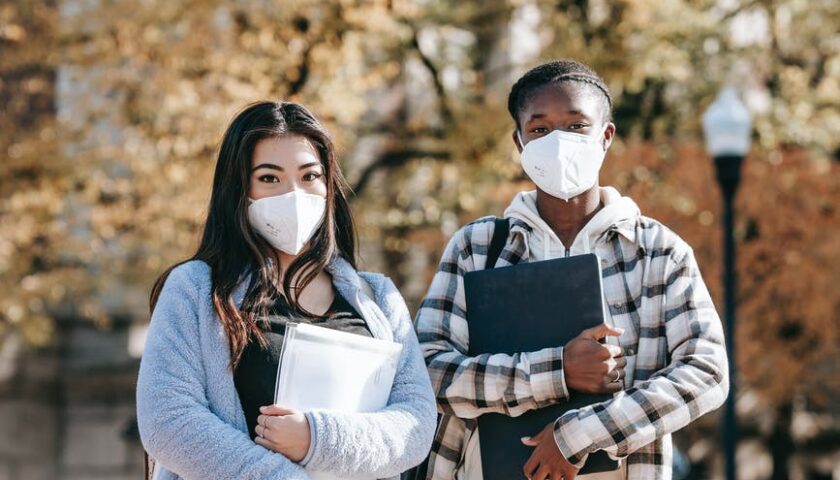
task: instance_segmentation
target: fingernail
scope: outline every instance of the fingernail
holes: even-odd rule
[[[527,442],[530,438],[531,437],[521,437],[521,441],[523,442]]]
[[[266,408],[265,406],[261,406],[263,407],[259,407],[260,412],[265,412]]]

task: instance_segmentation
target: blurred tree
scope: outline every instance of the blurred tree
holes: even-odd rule
[[[63,285],[72,275],[73,267],[62,260],[60,251],[51,250],[47,247],[66,233],[66,227],[54,220],[64,204],[65,193],[70,185],[66,175],[69,170],[57,142],[55,91],[56,74],[54,53],[57,12],[51,4],[43,2],[32,3],[19,1],[0,6],[0,143],[0,250],[0,283],[3,287],[0,297],[0,349],[10,333],[20,332],[29,343],[41,345],[49,341],[52,334],[52,322],[46,307],[48,301],[60,301],[65,298]]]

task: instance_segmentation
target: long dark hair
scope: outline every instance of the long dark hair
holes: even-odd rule
[[[325,129],[307,109],[300,105],[288,102],[258,102],[248,106],[235,117],[225,132],[218,154],[209,208],[200,245],[192,257],[169,268],[155,282],[150,298],[150,311],[153,311],[166,279],[174,268],[191,260],[202,260],[210,266],[213,304],[229,339],[232,369],[236,367],[247,344],[254,338],[264,346],[267,342],[256,320],[265,314],[270,300],[279,293],[272,280],[278,277],[280,262],[275,250],[251,228],[247,216],[247,193],[249,189],[252,156],[256,146],[263,139],[294,135],[305,137],[318,152],[327,186],[325,219],[308,244],[286,270],[282,285],[282,295],[290,307],[308,315],[297,301],[297,291],[301,291],[322,272],[334,255],[342,255],[355,269],[355,229],[347,198],[348,187],[335,158],[333,145]],[[233,292],[250,274],[254,274],[241,309],[234,303]]]

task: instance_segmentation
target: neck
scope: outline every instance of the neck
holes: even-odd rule
[[[549,195],[538,188],[536,202],[539,215],[551,228],[566,247],[570,248],[577,235],[594,215],[601,209],[600,189],[598,185],[583,193],[566,201]]]
[[[276,249],[274,250],[279,266],[278,277],[276,280],[276,286],[282,293],[282,286],[284,282],[285,276],[291,263],[299,256],[297,255],[292,255]],[[331,275],[329,275],[325,269],[316,276],[310,284],[306,286],[305,290],[314,285],[319,285],[321,288],[332,283]],[[300,290],[297,294],[303,294]],[[295,280],[300,281],[300,277]],[[293,288],[295,288],[295,284],[292,284]]]
[[[277,257],[279,261],[279,268],[281,276],[283,275],[291,264],[297,257],[297,255],[292,255],[279,250],[275,250]]]
[[[274,258],[277,263],[277,277],[275,280],[277,286],[282,292],[282,285],[287,271],[292,262],[297,258],[297,255],[292,255],[284,252],[278,249],[273,249]]]

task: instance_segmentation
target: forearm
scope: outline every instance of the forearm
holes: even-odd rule
[[[158,361],[150,356],[143,361],[138,379],[137,400],[139,430],[143,446],[153,458],[169,470],[186,479],[223,478],[258,479],[308,479],[303,469],[280,454],[274,453],[254,443],[246,433],[225,422],[208,409],[199,390],[201,385],[175,377]]]
[[[161,417],[140,422],[144,448],[163,466],[185,479],[226,478],[249,479],[309,479],[303,468],[279,454],[271,452],[253,443],[246,434],[223,422],[209,411],[189,413],[189,421],[185,417],[173,418]]]
[[[528,353],[483,355],[471,357],[452,350],[439,350],[426,359],[438,404],[443,412],[462,418],[475,418],[486,413],[499,413],[509,416],[518,416],[528,411],[546,406],[568,397],[568,392],[564,379],[562,346]]]
[[[428,455],[434,430],[423,426],[423,421],[434,425],[434,417],[418,422],[415,414],[402,410],[385,410],[374,413],[342,413],[322,411],[307,412],[307,418],[312,424],[312,454],[305,465],[309,471],[328,471],[339,476],[368,476],[378,478],[392,477],[420,463]]]
[[[475,247],[471,243],[473,228],[467,227],[452,238],[416,318],[416,327],[439,407],[443,412],[462,418],[475,418],[485,413],[500,413],[513,417],[569,397],[563,371],[563,350],[560,346],[527,353],[469,356],[469,331],[463,278],[466,273],[476,270],[471,257]],[[511,328],[515,328],[515,322],[511,319]]]
[[[650,379],[628,390],[618,393],[612,400],[567,413],[555,422],[555,438],[562,453],[573,463],[583,462],[587,454],[599,450],[604,450],[616,457],[623,457],[667,434],[673,433],[721,405],[725,399],[728,391],[728,380],[725,373],[726,363],[720,364],[721,352],[716,352],[710,357],[704,356],[679,360]]]
[[[674,432],[720,406],[727,396],[729,387],[728,364],[722,327],[690,249],[685,249],[678,259],[672,261],[670,270],[665,271],[666,288],[660,322],[664,327],[667,342],[669,363],[645,381],[626,391],[621,392],[608,402],[567,413],[555,423],[555,437],[562,451],[571,461],[581,461],[589,451],[603,450],[620,457],[628,454],[664,435]]]

